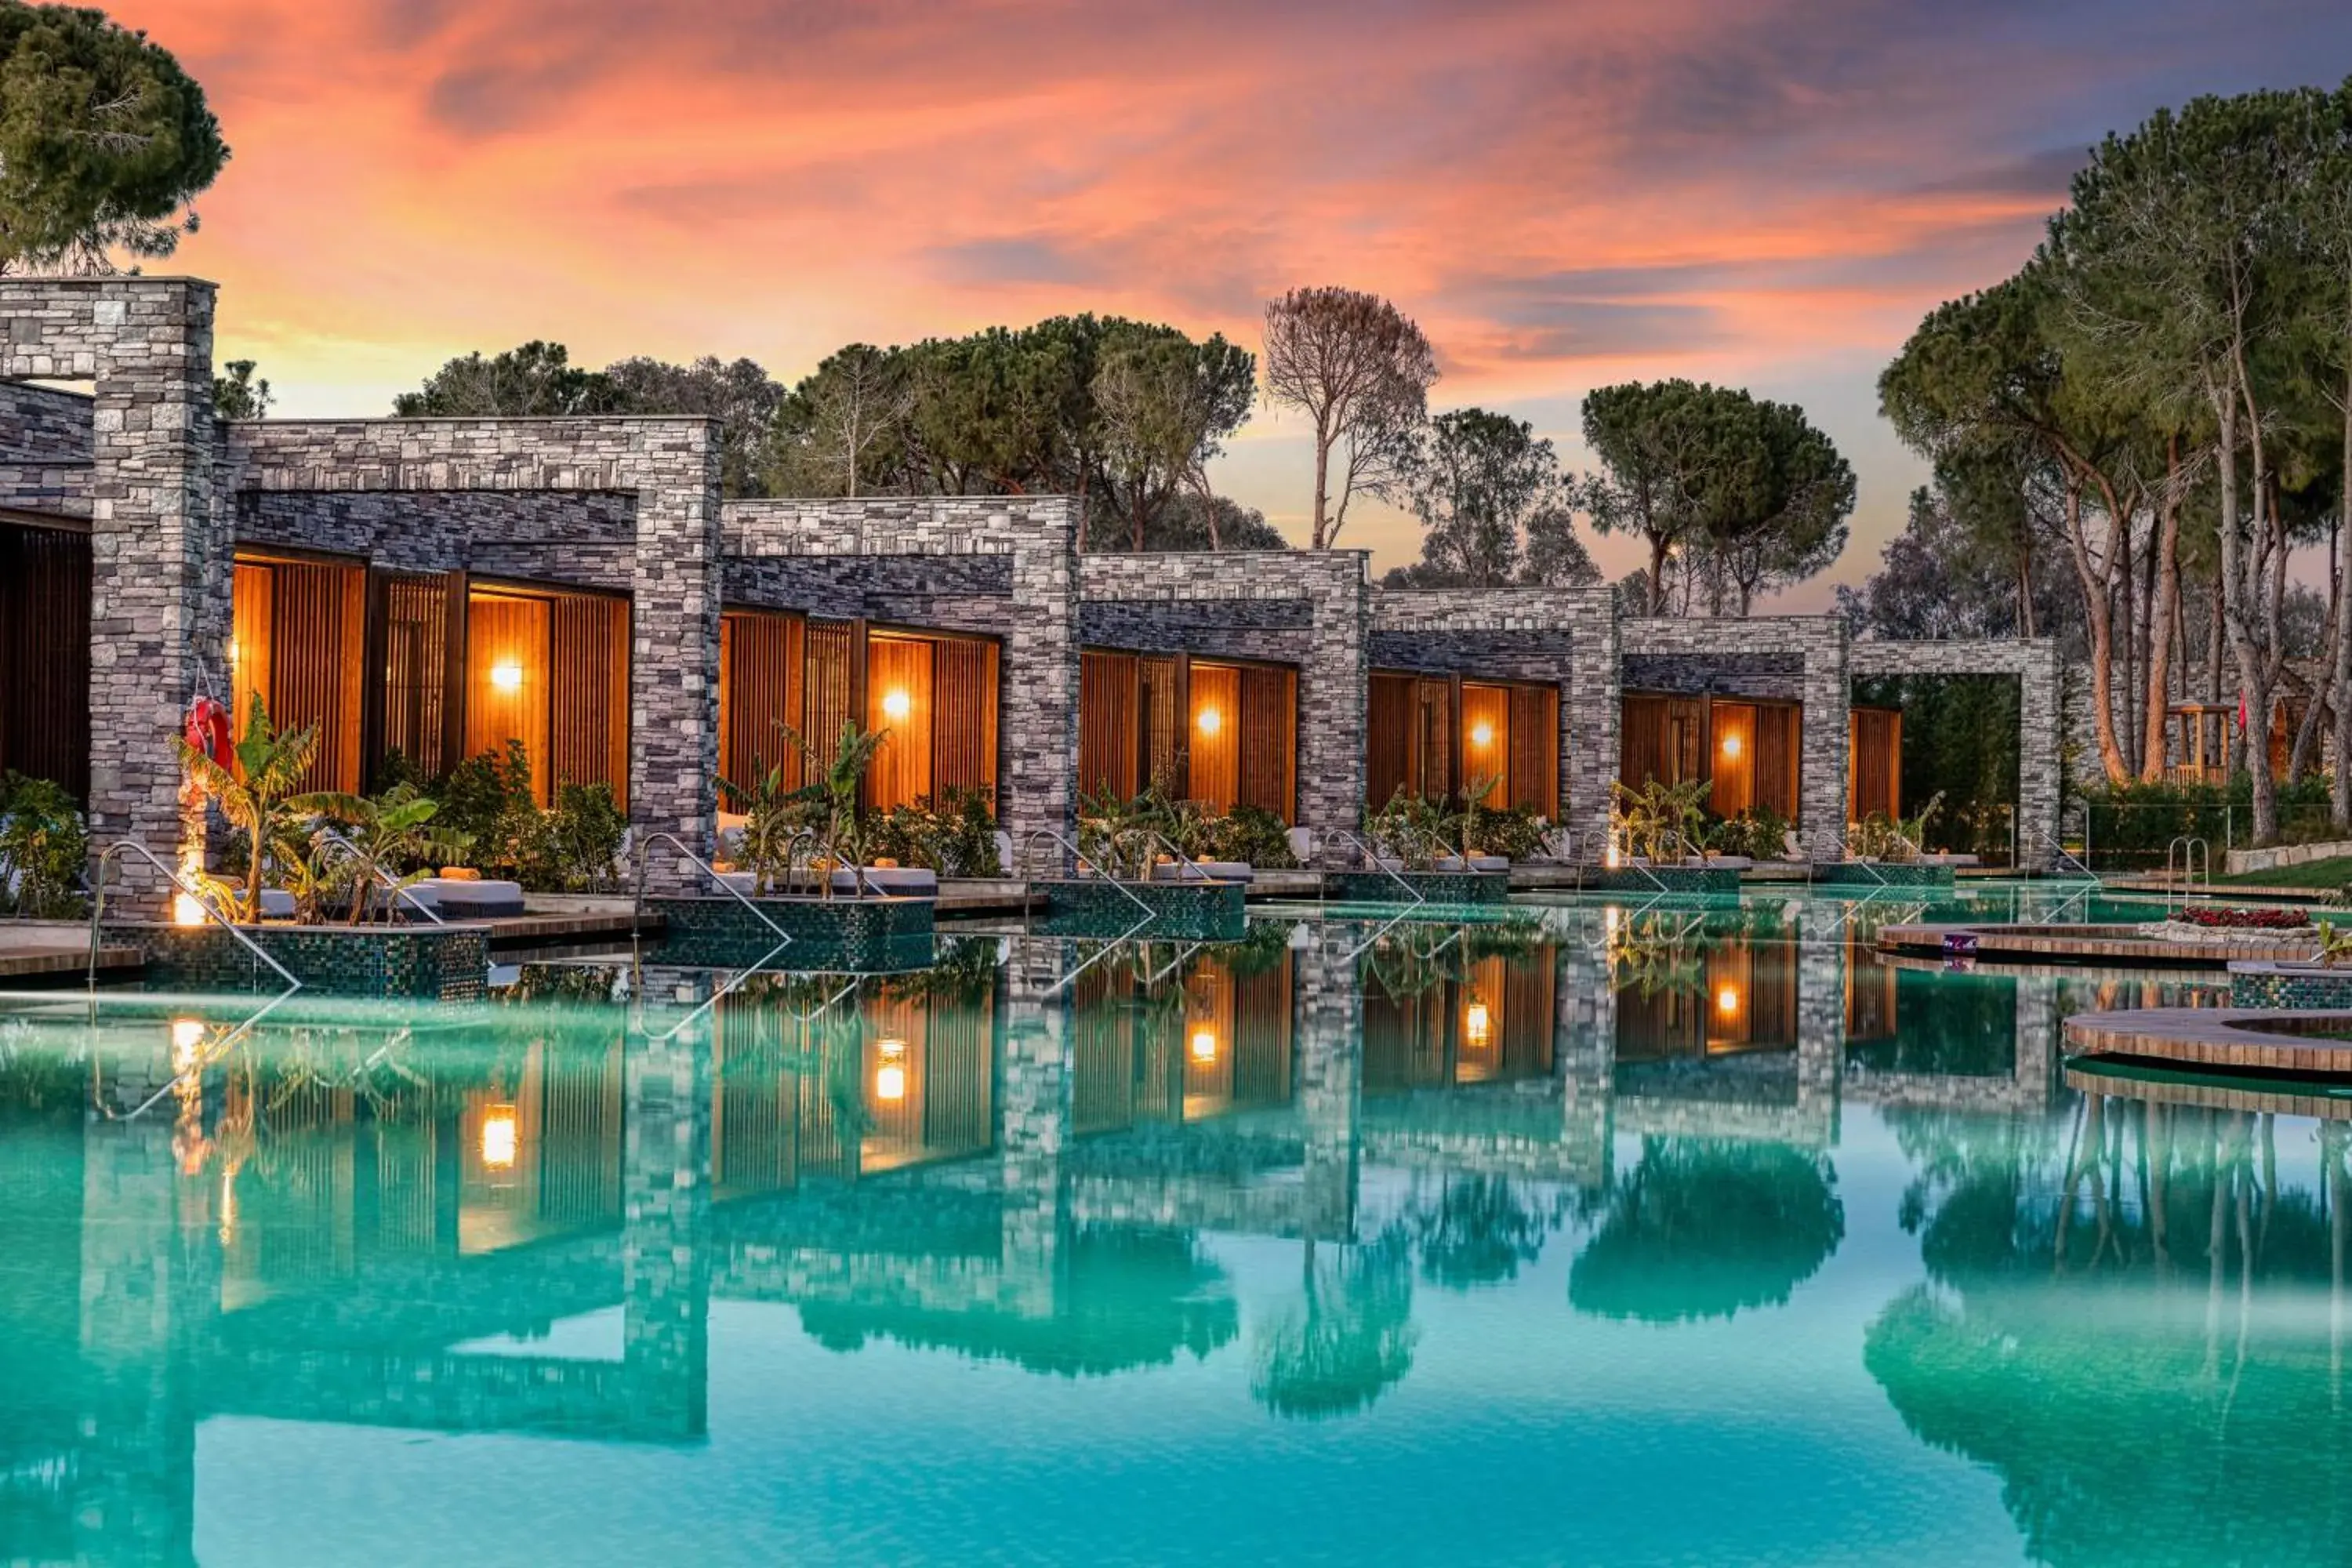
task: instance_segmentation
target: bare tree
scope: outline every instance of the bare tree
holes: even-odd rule
[[[861,478],[877,453],[902,436],[912,404],[912,392],[900,353],[857,342],[835,353],[796,387],[780,410],[778,447],[767,481],[773,494],[835,494],[856,498]]]
[[[1393,496],[1400,493],[1418,428],[1426,419],[1428,391],[1439,376],[1433,348],[1417,325],[1380,297],[1342,287],[1294,289],[1266,306],[1265,337],[1267,395],[1271,402],[1304,412],[1315,426],[1316,470],[1311,548],[1329,548],[1344,524],[1348,506],[1355,495]],[[1335,504],[1333,465],[1335,449],[1339,458]]]

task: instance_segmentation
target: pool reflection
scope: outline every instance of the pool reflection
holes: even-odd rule
[[[2150,1280],[2255,1303],[2289,1286],[2342,1291],[2342,1136],[2330,1127],[2326,1192],[2301,1199],[2263,1185],[2268,1131],[2192,1107],[2131,1110],[2056,1082],[2056,1021],[2072,1007],[2184,992],[2166,978],[2021,979],[1883,963],[1842,905],[1698,911],[1601,908],[1468,927],[1263,922],[1239,945],[951,940],[936,970],[898,977],[758,975],[733,988],[708,971],[534,968],[505,1001],[472,1009],[289,1009],[257,1025],[128,1002],[89,1027],[77,1011],[30,1010],[11,1020],[0,1097],[0,1318],[6,1324],[0,1524],[15,1557],[190,1561],[196,1426],[216,1416],[695,1447],[709,1440],[713,1302],[786,1307],[813,1343],[841,1354],[887,1342],[1073,1378],[1241,1358],[1248,1399],[1285,1420],[1347,1418],[1413,1380],[1426,1298],[1510,1286],[1563,1240],[1565,1310],[1595,1322],[1717,1324],[1784,1310],[1840,1250],[1855,1201],[1834,1159],[1844,1107],[1887,1118],[1913,1172],[1902,1205],[1937,1290],[1899,1293],[1871,1332],[1868,1369],[1919,1436],[2021,1474],[2057,1462],[1958,1404],[1930,1373],[2012,1335],[2048,1370],[2087,1352],[2044,1277],[2125,1313],[2164,1386],[2237,1352],[2200,1316],[2145,1313]],[[2288,1387],[2306,1344],[2253,1386],[2257,1418],[2342,1426]],[[1233,1237],[1287,1258],[1266,1279],[1234,1272]]]

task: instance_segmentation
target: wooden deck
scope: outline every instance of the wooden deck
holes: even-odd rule
[[[2160,1008],[2075,1015],[2064,1021],[2064,1050],[2069,1057],[2094,1056],[2176,1063],[2224,1071],[2249,1068],[2352,1079],[2352,1011],[2282,1012],[2278,1010]]]
[[[12,944],[0,948],[0,982],[79,979],[89,972],[91,953],[86,942],[74,944]],[[139,949],[117,945],[100,948],[97,965],[101,974],[115,974],[142,968],[144,961]]]
[[[2302,1084],[2279,1079],[2274,1086],[2245,1079],[2231,1080],[2187,1076],[2205,1069],[2182,1068],[2182,1076],[2139,1077],[2115,1068],[2073,1065],[2062,1074],[2065,1087],[2076,1092],[2236,1113],[2289,1115],[2339,1121],[2352,1121],[2352,1079],[2342,1084]]]
[[[2206,943],[2177,942],[2140,936],[2130,925],[2074,925],[1906,923],[1886,925],[1878,931],[1877,945],[1882,952],[1939,956],[1945,953],[1944,938],[1955,932],[1976,936],[1975,958],[1995,963],[2042,963],[2225,970],[2232,961],[2302,961],[2314,956],[2315,943],[2309,939],[2285,942],[2252,931],[2242,940]]]

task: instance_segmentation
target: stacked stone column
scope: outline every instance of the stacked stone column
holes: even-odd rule
[[[212,285],[184,279],[0,279],[0,308],[8,333],[0,374],[14,379],[87,380],[94,385],[89,491],[92,556],[89,823],[94,847],[131,839],[168,864],[176,863],[184,832],[180,766],[172,745],[191,697],[208,686],[225,700],[232,562],[225,526],[215,502],[211,362],[215,292]],[[148,913],[168,905],[168,882],[145,865],[125,861],[125,880]]]
[[[625,1044],[623,1203],[624,1364],[628,1429],[673,1440],[700,1437],[707,1428],[710,1238],[710,1063],[712,1019],[708,1014],[672,1040],[634,1037]]]

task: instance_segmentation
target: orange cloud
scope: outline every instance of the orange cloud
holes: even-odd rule
[[[223,349],[260,358],[290,411],[369,411],[452,353],[552,336],[592,363],[634,353],[751,354],[789,380],[845,340],[898,341],[1078,308],[1153,316],[1255,343],[1262,300],[1297,282],[1344,281],[1381,290],[1423,321],[1444,356],[1440,402],[1500,401],[1570,436],[1574,398],[1601,378],[1687,373],[1801,391],[1831,433],[1863,457],[1864,513],[1843,576],[1866,570],[1916,477],[1876,428],[1870,376],[1926,308],[2021,260],[2086,142],[2189,91],[2297,79],[2302,59],[2344,58],[2352,22],[2318,0],[2279,0],[2254,28],[2179,0],[2147,6],[1890,8],[1859,0],[1765,0],[1734,8],[1691,0],[1264,5],[1007,0],[983,6],[718,0],[124,0],[115,13],[174,49],[207,86],[236,154],[177,264],[224,283]],[[1302,514],[1307,468],[1295,433],[1271,423],[1231,467],[1236,490],[1279,520]],[[1364,526],[1385,556],[1410,552],[1411,527],[1391,514]]]

